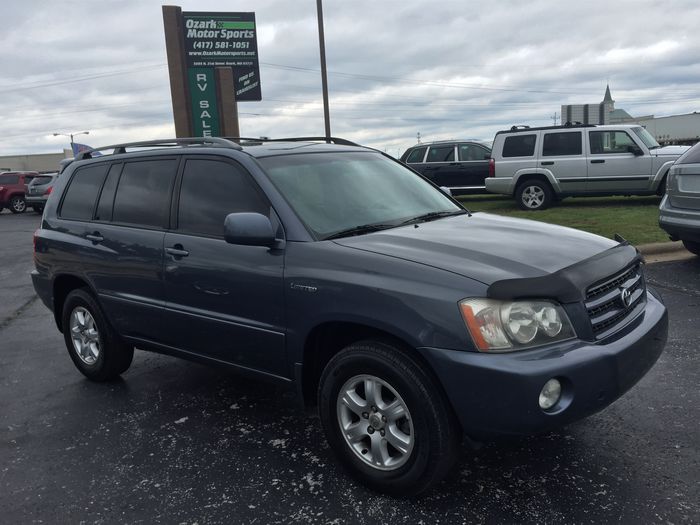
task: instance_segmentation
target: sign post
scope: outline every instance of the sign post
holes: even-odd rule
[[[254,12],[236,13],[183,12],[177,6],[163,6],[163,11],[173,105],[177,136],[239,136],[237,101],[262,101],[257,45],[257,32]]]

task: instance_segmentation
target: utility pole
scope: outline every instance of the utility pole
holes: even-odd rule
[[[317,11],[320,53],[321,69],[324,110],[325,136],[327,141],[330,141],[331,134],[328,95],[327,73],[326,66],[325,43],[322,4],[322,0],[317,0]]]
[[[554,126],[557,126],[558,124],[558,120],[559,116],[557,112],[555,111],[554,115],[552,115],[553,123]]]
[[[421,133],[419,132],[418,131],[416,135],[417,141],[417,143],[421,143]]]

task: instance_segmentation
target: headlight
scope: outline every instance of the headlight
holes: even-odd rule
[[[466,299],[458,303],[469,332],[478,350],[485,352],[508,352],[568,339],[575,337],[575,332],[565,312],[559,304],[548,301],[502,301],[487,299]]]

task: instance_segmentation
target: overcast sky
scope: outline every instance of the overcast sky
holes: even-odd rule
[[[634,115],[669,115],[700,110],[700,1],[567,1],[545,0],[513,1],[324,0],[324,7],[332,134],[397,153],[415,143],[419,131],[424,141],[454,138],[492,139],[495,131],[514,124],[547,125],[563,103],[600,103],[608,80],[617,106]],[[0,3],[0,124],[0,155],[60,151],[69,141],[50,134],[90,130],[90,136],[75,139],[93,146],[174,136],[160,2],[147,0],[51,1],[19,0]],[[320,135],[324,134],[315,0],[200,0],[175,3],[188,11],[256,11],[263,101],[239,103],[242,136]]]

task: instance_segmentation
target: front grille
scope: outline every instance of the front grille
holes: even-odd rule
[[[637,263],[636,265],[591,286],[587,289],[585,304],[596,339],[601,339],[613,333],[621,328],[634,317],[635,312],[645,303],[645,284],[641,264]]]

